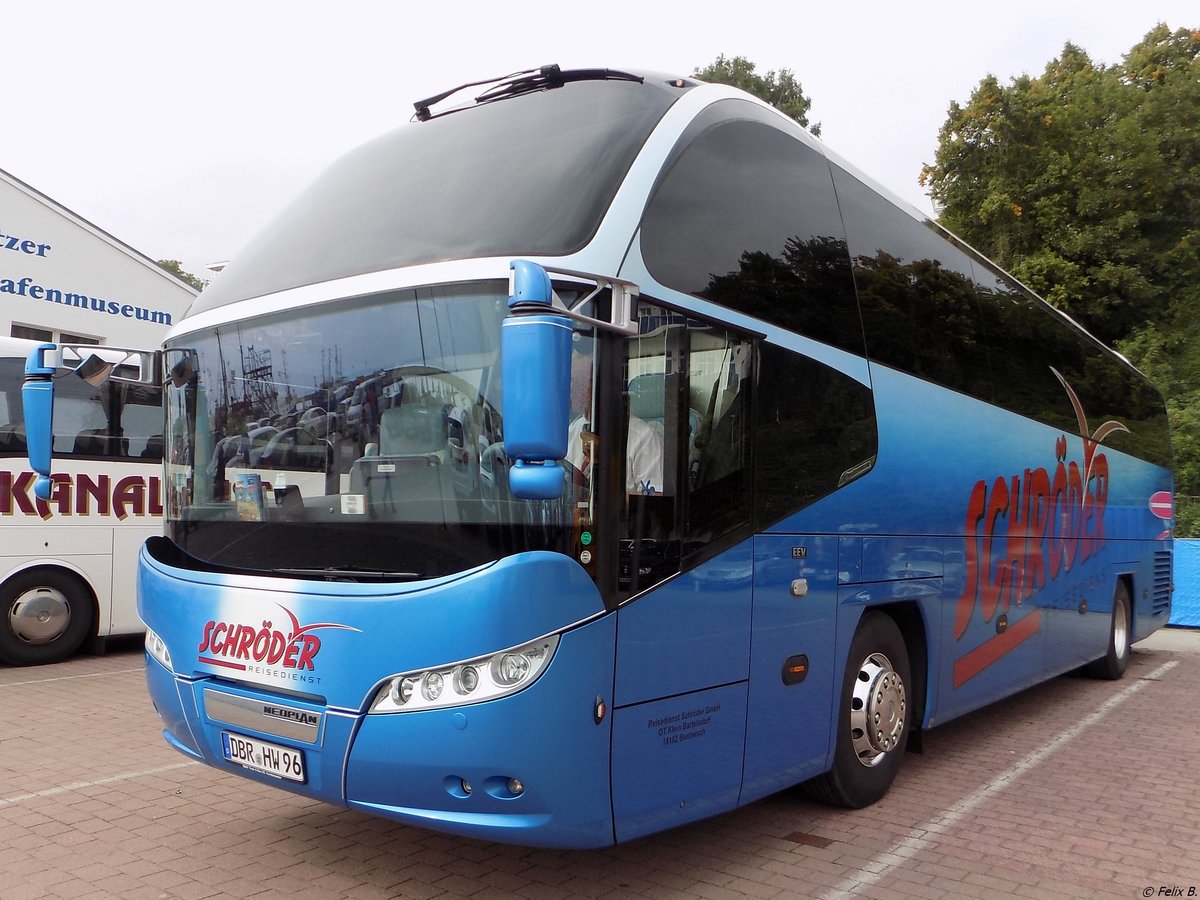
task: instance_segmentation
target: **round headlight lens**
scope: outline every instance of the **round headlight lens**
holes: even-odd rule
[[[472,692],[478,687],[480,678],[478,670],[474,666],[468,665],[464,665],[455,670],[453,683],[456,692],[462,695],[466,695]]]
[[[497,684],[507,687],[519,683],[528,673],[530,669],[530,662],[527,656],[521,653],[504,653],[494,659],[491,668],[493,677]]]
[[[411,698],[416,685],[416,680],[411,677],[405,677],[393,681],[391,688],[391,699],[396,705],[401,706],[408,702]]]
[[[429,672],[422,678],[421,692],[425,699],[431,701],[435,701],[439,699],[442,693],[444,686],[444,680],[442,674],[435,672]]]

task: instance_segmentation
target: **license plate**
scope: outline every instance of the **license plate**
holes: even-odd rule
[[[306,779],[303,752],[257,739],[228,732],[222,732],[223,755],[226,760],[242,766],[248,769],[288,780],[304,783]]]

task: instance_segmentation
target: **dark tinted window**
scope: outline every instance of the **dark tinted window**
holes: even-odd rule
[[[830,493],[871,470],[877,450],[877,432],[871,390],[843,374],[816,361],[766,343],[761,348],[757,396],[755,505],[758,522],[764,527]]]
[[[1073,433],[1094,434],[1096,428],[1111,419],[1129,430],[1108,431],[1104,443],[1168,466],[1171,456],[1162,399],[1139,373],[974,252],[930,222],[919,221],[852,176],[834,166],[834,178],[846,226],[870,359]],[[1077,396],[1088,422],[1078,420],[1071,395]]]
[[[1041,300],[981,259],[974,262],[995,385],[995,403],[1008,409],[1067,431],[1090,437],[1104,422],[1119,422],[1126,430],[1109,431],[1102,443],[1163,465],[1170,465],[1171,455],[1165,409],[1159,395],[1140,373],[1085,334],[1077,330]],[[1077,398],[1087,423],[1079,421],[1070,394]]]
[[[847,253],[828,163],[822,155],[785,130],[776,117],[747,103],[729,101],[716,105],[697,118],[678,143],[680,148],[647,206],[641,228],[641,250],[650,273],[662,284],[721,304],[823,342],[862,355],[862,336]]]
[[[998,405],[1062,429],[1077,432],[1075,417],[1067,393],[1053,371],[1059,371],[1069,383],[1083,385],[1087,363],[1084,339],[1035,298],[976,260],[975,272],[993,370],[996,374],[994,399]]]
[[[53,334],[51,330],[36,327],[13,324],[10,330],[10,336],[28,340],[45,341],[53,341]]]
[[[245,249],[193,304],[194,313],[253,296],[350,275],[448,259],[504,255],[563,255],[578,249],[590,238],[645,138],[681,91],[646,82],[583,82],[485,105],[402,127],[360,147],[334,164]]]
[[[945,233],[932,224],[919,221],[852,176],[834,166],[834,178],[844,218],[870,358],[986,401],[992,397],[987,354],[969,256],[945,238]]]
[[[68,344],[76,344],[97,345],[101,344],[99,340],[91,337],[71,334],[62,331],[59,337],[60,342]]]

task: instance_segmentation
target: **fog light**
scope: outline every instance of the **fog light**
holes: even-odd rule
[[[471,784],[465,779],[461,779],[461,789],[464,795],[470,795],[472,791]]]
[[[507,783],[508,791],[514,796],[520,796],[524,791],[524,786],[522,781],[516,778],[510,778]]]

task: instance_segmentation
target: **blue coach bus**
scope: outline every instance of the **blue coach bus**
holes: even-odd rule
[[[969,247],[889,195],[776,110],[733,88],[662,75],[546,67],[419,102],[414,120],[336,162],[205,290],[165,343],[165,535],[147,541],[140,559],[139,611],[147,626],[148,688],[171,746],[231,774],[400,821],[472,837],[547,846],[605,846],[723,812],[797,784],[830,803],[861,808],[883,796],[920,732],[1070,669],[1120,678],[1134,643],[1167,622],[1171,600],[1171,453],[1163,400],[1134,368]],[[350,397],[357,408],[353,430],[338,420]]]

